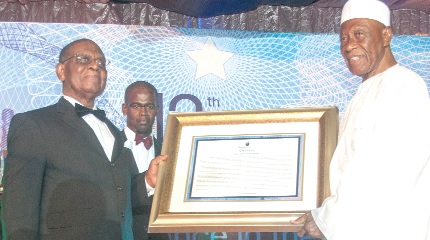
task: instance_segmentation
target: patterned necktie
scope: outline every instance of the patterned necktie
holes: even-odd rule
[[[143,138],[138,134],[136,134],[135,140],[137,146],[138,144],[143,142],[144,145],[147,150],[149,150],[151,147],[153,143],[152,140],[152,136],[150,136]]]
[[[104,121],[106,120],[106,116],[104,111],[99,109],[95,110],[87,108],[81,105],[76,103],[75,105],[75,109],[78,116],[80,117],[84,116],[88,114],[92,114],[102,121]]]

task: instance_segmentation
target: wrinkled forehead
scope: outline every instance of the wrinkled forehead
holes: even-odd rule
[[[345,33],[346,32],[356,29],[366,29],[371,31],[372,30],[377,30],[385,28],[385,25],[376,20],[365,18],[356,18],[344,22],[341,24],[340,33],[341,35]]]
[[[74,44],[70,47],[70,54],[88,54],[93,56],[97,58],[102,57],[104,57],[104,54],[98,45],[91,41],[82,41]]]

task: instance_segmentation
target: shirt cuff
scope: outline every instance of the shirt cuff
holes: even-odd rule
[[[152,196],[154,193],[155,188],[151,187],[147,182],[145,177],[146,190],[147,190],[148,197]]]

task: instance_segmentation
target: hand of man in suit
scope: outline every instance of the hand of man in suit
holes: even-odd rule
[[[168,157],[167,155],[160,155],[151,160],[151,161],[145,176],[146,181],[151,187],[155,188],[157,175],[158,171],[159,164],[167,161]]]

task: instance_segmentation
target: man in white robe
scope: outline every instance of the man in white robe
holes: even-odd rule
[[[318,238],[325,238],[329,240],[398,240],[430,240],[430,103],[428,91],[424,80],[413,72],[397,64],[390,49],[392,34],[390,26],[390,12],[386,5],[376,0],[350,0],[345,5],[342,12],[340,37],[342,55],[350,71],[355,75],[362,77],[362,83],[357,92],[347,107],[340,124],[338,144],[331,162],[330,173],[330,186],[332,195],[325,200],[320,208],[314,209],[292,222],[296,224],[303,224],[298,233],[299,236],[307,235]]]

